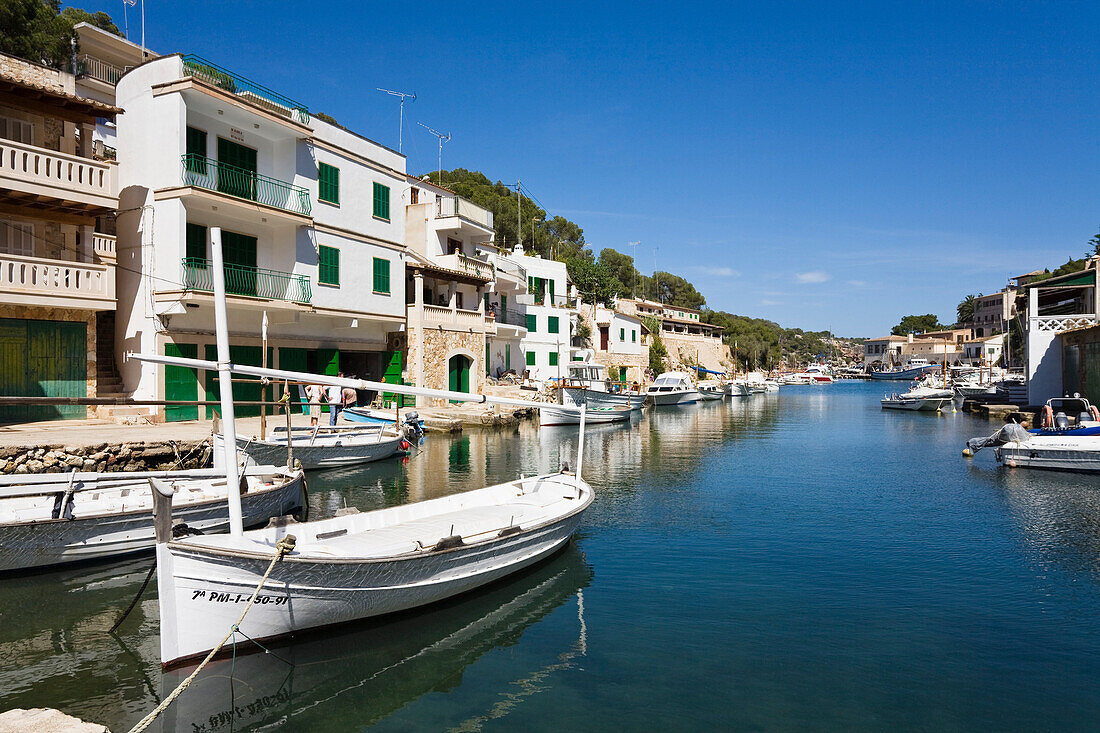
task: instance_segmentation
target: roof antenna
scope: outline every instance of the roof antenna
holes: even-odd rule
[[[442,154],[443,143],[451,140],[451,135],[448,133],[444,134],[437,131],[421,122],[417,123],[439,138],[439,158],[437,176],[437,184],[441,186]]]
[[[379,88],[375,89],[390,95],[400,97],[399,137],[399,153],[402,153],[403,137],[403,109],[406,98],[410,98],[411,102],[416,100],[416,93],[406,93]]]

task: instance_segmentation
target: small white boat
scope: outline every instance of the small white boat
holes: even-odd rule
[[[780,382],[774,379],[766,379],[761,384],[764,393],[778,393],[780,390]]]
[[[887,409],[917,411],[940,411],[945,406],[953,403],[954,393],[949,389],[940,389],[921,385],[901,395],[896,393],[889,396],[885,396],[881,401],[882,408]]]
[[[1006,467],[1054,470],[1091,473],[1100,473],[1100,435],[1071,436],[1046,433],[1036,434],[1029,432],[1019,424],[1009,423],[987,438],[975,438],[968,441],[966,455],[972,455],[986,447],[994,447],[995,458]]]
[[[581,350],[582,360],[571,362],[567,368],[567,377],[563,387],[562,403],[577,406],[584,404],[591,408],[626,406],[633,410],[641,410],[646,396],[640,392],[633,392],[626,389],[616,391],[607,374],[607,366],[593,361],[594,352],[590,349]]]
[[[191,528],[206,533],[227,531],[227,485],[224,471],[201,469],[169,472],[83,473],[22,475],[0,477],[0,572],[25,570],[91,560],[99,560],[154,549],[154,537],[150,478],[160,478],[176,486],[177,502],[176,518]],[[303,506],[304,473],[270,465],[245,467],[243,481],[246,489],[240,497],[245,526],[262,525],[273,517],[294,513]]]
[[[293,431],[290,446],[295,461],[305,469],[326,469],[372,462],[403,454],[407,445],[404,436],[387,429],[381,422],[377,426],[361,428],[333,428],[329,427],[297,428]],[[262,440],[257,437],[237,435],[237,448],[257,463],[262,464],[286,463],[288,455],[288,435],[283,431],[274,433]],[[219,469],[224,451],[221,434],[214,433],[214,466]]]
[[[690,404],[699,400],[699,393],[691,381],[689,375],[683,372],[666,372],[658,376],[647,392],[647,398],[655,405],[660,406]]]
[[[723,399],[725,395],[725,391],[722,383],[714,380],[706,380],[698,383],[697,389],[699,394],[699,398],[704,401],[715,401]]]
[[[618,406],[589,408],[586,410],[585,421],[586,426],[628,421],[633,410],[625,405]],[[566,411],[550,406],[539,408],[540,426],[575,426],[580,424],[580,415],[574,411]]]
[[[832,383],[835,379],[829,374],[827,365],[819,364],[811,364],[802,372],[792,376],[800,381],[798,383],[813,384],[825,384]]]
[[[937,364],[930,363],[926,358],[914,357],[908,360],[903,367],[887,370],[872,371],[870,375],[872,379],[902,381],[907,381],[922,377],[927,374],[937,372],[941,367]]]
[[[743,379],[733,379],[726,382],[724,386],[726,394],[733,397],[743,397],[750,396],[752,392],[747,382]]]

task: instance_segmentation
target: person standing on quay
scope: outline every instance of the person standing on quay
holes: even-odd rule
[[[310,426],[314,427],[318,426],[320,411],[320,403],[324,389],[321,385],[311,384],[306,387],[306,393],[309,405]]]
[[[338,386],[334,385],[330,385],[327,390],[327,400],[329,404],[330,412],[330,426],[336,426],[338,415],[343,409],[344,404],[343,395],[343,390]],[[343,372],[339,372],[337,376],[340,378],[344,377]]]

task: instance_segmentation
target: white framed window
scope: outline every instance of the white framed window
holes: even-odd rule
[[[33,124],[25,121],[0,117],[0,137],[17,142],[33,145]]]
[[[0,252],[7,254],[23,256],[34,256],[34,231],[33,224],[25,222],[15,222],[7,220],[0,220]]]

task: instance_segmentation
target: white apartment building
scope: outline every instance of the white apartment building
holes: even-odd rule
[[[490,243],[478,248],[479,258],[489,263],[494,269],[494,278],[485,297],[487,317],[491,325],[486,334],[486,363],[489,375],[496,378],[507,372],[522,374],[526,367],[522,345],[527,333],[526,307],[521,296],[528,294],[528,278],[526,269],[509,252]]]
[[[527,370],[531,379],[542,380],[561,377],[566,374],[565,364],[568,360],[578,317],[580,300],[570,287],[565,263],[525,254],[522,247],[517,247],[509,258],[524,269],[527,277],[527,293],[517,296],[518,303],[524,308],[526,332],[520,339],[520,347],[525,363],[519,368]]]
[[[869,339],[864,342],[864,361],[863,366],[865,371],[887,370],[902,363],[902,349],[911,340],[905,336],[890,335],[884,337]]]
[[[963,361],[968,364],[976,366],[999,366],[1004,348],[1004,334],[1000,334],[990,337],[974,339],[964,342],[964,348]]]
[[[117,125],[121,200],[118,227],[120,265],[118,342],[120,350],[212,358],[215,354],[210,243],[212,229],[220,228],[224,257],[233,360],[260,364],[262,323],[268,317],[268,364],[277,368],[350,374],[373,379],[400,380],[405,322],[405,159],[400,153],[311,116],[306,106],[199,57],[173,55],[151,60],[124,73],[118,80],[115,99],[125,111]],[[121,369],[125,386],[137,398],[218,399],[215,374],[129,361]],[[172,407],[158,413],[168,420],[197,419],[199,409]],[[241,382],[233,387],[236,400],[260,399],[260,387]],[[242,408],[243,415],[259,408]]]
[[[408,248],[405,266],[406,290],[406,320],[408,363],[405,377],[417,386],[464,392],[477,392],[481,390],[488,360],[486,335],[495,331],[495,323],[486,316],[486,301],[494,280],[494,266],[477,256],[479,248],[491,243],[494,235],[492,213],[427,180],[408,177],[404,242]]]
[[[619,369],[621,380],[644,382],[645,370],[648,365],[648,331],[640,318],[620,312],[616,308],[600,304],[593,305],[581,304],[581,319],[588,323],[591,331],[594,357],[598,363]]]

